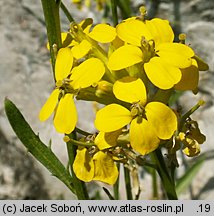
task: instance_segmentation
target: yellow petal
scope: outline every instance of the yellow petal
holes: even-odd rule
[[[194,59],[192,60],[193,64],[189,67],[184,69],[181,69],[182,76],[181,80],[173,87],[177,90],[193,90],[197,88],[198,86],[199,77],[199,73],[196,61]]]
[[[192,58],[194,55],[194,54],[193,50],[189,47],[183,44],[177,43],[162,43],[157,47],[156,51],[157,55],[161,57],[161,59],[162,59],[167,62],[167,63],[179,68],[185,68],[191,66],[192,62],[191,56]]]
[[[157,148],[158,148],[160,141],[157,136],[153,128],[148,122],[146,119],[143,119],[141,123],[138,123],[137,118],[136,118],[132,120],[130,127],[130,143],[133,149],[143,155],[147,154],[153,151]]]
[[[152,36],[155,42],[155,44],[156,46],[160,44],[161,43],[165,43],[167,42],[172,43],[174,39],[174,34],[172,29],[170,25],[169,24],[168,20],[163,20],[158,18],[154,18],[154,19],[146,21],[146,25]]]
[[[57,108],[56,113],[54,119],[54,125],[56,129],[59,133],[63,133],[70,134],[74,129],[76,125],[77,121],[77,113],[75,105],[72,94],[66,94],[65,96],[61,98]]]
[[[162,103],[158,102],[150,102],[152,103],[148,103],[145,108],[147,120],[148,120],[149,124],[151,124],[154,129],[155,132],[160,139],[168,139],[172,137],[177,128],[177,118],[175,114],[169,107]]]
[[[88,34],[89,36],[90,37],[96,41],[103,43],[108,43],[114,40],[117,34],[116,33],[116,29],[113,27],[109,25],[105,24],[99,24],[95,26],[92,31]]]
[[[78,149],[77,152],[73,165],[73,168],[74,172],[78,179],[79,179],[85,182],[88,182],[92,180],[94,176],[94,163],[86,148],[82,148],[84,149]]]
[[[51,94],[50,96],[45,103],[40,111],[39,116],[40,121],[44,121],[48,119],[53,112],[56,107],[56,106],[58,102],[59,93],[60,93],[59,89],[55,89]]]
[[[95,168],[94,176],[93,180],[96,180],[101,181],[108,184],[113,185],[116,181],[118,177],[118,170],[116,165],[113,160],[108,154],[101,151],[98,151],[93,157],[94,164]]]
[[[71,84],[74,89],[84,88],[88,87],[93,84],[98,82],[101,79],[105,72],[105,68],[103,63],[99,59],[95,58],[90,58],[85,61],[78,66],[73,69],[72,72],[70,79],[72,80],[72,82]]]
[[[124,127],[125,125],[129,124],[132,118],[129,110],[122,106],[117,104],[110,104],[98,111],[96,115],[95,124],[96,127],[99,131],[108,132],[114,131]]]
[[[145,23],[139,20],[133,19],[128,19],[128,20],[121,23],[116,27],[118,37],[127,43],[137,46],[141,46],[142,37],[145,37],[147,41],[148,40],[152,39],[152,35],[151,34],[147,28]]]
[[[62,80],[67,77],[70,73],[73,63],[73,56],[71,50],[68,48],[61,48],[58,52],[56,59],[55,70],[55,76],[57,81]]]
[[[74,57],[74,58],[79,59],[84,57],[90,50],[92,46],[91,45],[87,40],[83,40],[82,42],[81,40],[81,43],[74,46],[73,46],[71,50]]]
[[[117,144],[117,140],[119,136],[121,133],[121,129],[111,132],[106,133],[104,132],[98,132],[100,133],[96,136],[95,141],[95,143],[99,149],[100,150],[101,150],[113,147],[114,146]]]
[[[179,82],[181,78],[181,73],[180,69],[177,68],[172,66],[169,64],[161,60],[161,58],[157,57],[153,57],[149,62],[144,64],[144,66],[146,74],[151,82],[156,86],[162,89],[168,89],[172,88],[175,84]]]
[[[113,52],[111,56],[109,58],[108,67],[112,70],[118,70],[131,66],[135,64],[143,61],[143,53],[140,48],[137,47],[132,45],[124,45]]]
[[[146,103],[147,97],[146,89],[144,84],[142,80],[131,77],[125,77],[121,79],[116,81],[113,86],[113,92],[118,99],[129,103],[139,102],[143,105]]]

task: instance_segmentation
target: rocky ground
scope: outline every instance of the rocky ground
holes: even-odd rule
[[[62,136],[56,133],[50,121],[45,123],[40,123],[38,119],[38,114],[40,109],[53,87],[53,82],[49,60],[48,53],[46,49],[46,34],[40,1],[36,0],[19,0],[15,1],[11,0],[0,1],[0,92],[0,199],[55,199],[60,198],[71,199],[74,197],[69,194],[64,186],[47,171],[38,164],[25,150],[15,136],[5,116],[3,105],[5,96],[10,98],[20,109],[35,132],[39,132],[41,139],[47,144],[51,138],[53,141],[53,150],[65,164],[67,159],[65,147],[62,141]],[[205,199],[210,199],[214,198],[214,186],[213,182],[214,176],[213,166],[214,160],[214,153],[213,130],[214,108],[213,104],[214,98],[214,91],[213,87],[214,79],[214,45],[213,41],[214,35],[214,4],[213,0],[190,0],[188,1],[181,1],[181,8],[180,12],[181,26],[183,32],[187,33],[188,41],[200,56],[209,63],[210,69],[208,72],[201,72],[200,89],[199,93],[195,98],[190,92],[182,96],[180,100],[180,104],[184,105],[186,109],[197,103],[198,99],[205,99],[206,105],[194,116],[200,123],[201,128],[207,137],[207,141],[202,147],[202,152],[209,152],[208,158],[193,182],[193,192],[196,198]],[[84,130],[93,131],[93,107],[82,102],[78,102],[78,106],[83,114],[80,118],[79,124]],[[173,22],[173,5],[168,1],[164,1],[160,5],[159,15],[164,18],[169,18]],[[75,9],[72,9],[74,16],[77,20],[87,17],[95,17],[95,21],[101,18],[95,15],[90,10],[84,9],[81,13]],[[63,18],[64,22],[62,28],[66,30],[69,23]],[[189,198],[189,194],[184,194],[182,198]],[[143,191],[144,200],[147,193]],[[145,183],[144,188],[147,188],[147,183]],[[71,2],[67,0],[66,3]]]

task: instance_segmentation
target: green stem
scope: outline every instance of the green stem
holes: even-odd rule
[[[131,17],[132,14],[131,9],[131,4],[130,0],[118,0],[117,4],[120,9],[123,20],[124,19]]]
[[[152,179],[153,193],[153,199],[158,199],[158,192],[157,177],[156,170],[154,169],[152,169]]]
[[[86,147],[90,147],[96,145],[92,142],[84,142],[78,141],[69,137],[70,138],[69,142],[72,142],[73,145]]]
[[[111,7],[112,13],[113,23],[115,27],[118,23],[117,7],[117,0],[111,0]]]
[[[85,131],[81,129],[76,127],[75,130],[76,132],[85,136],[88,136],[93,135],[93,134]]]
[[[72,16],[65,5],[63,4],[65,3],[61,2],[60,6],[62,10],[66,16],[69,21],[69,22],[73,22],[74,20]]]
[[[60,17],[59,16],[59,8],[60,2],[56,2],[55,0],[41,0],[46,26],[48,39],[50,47],[50,51],[52,67],[53,68],[54,80],[55,78],[55,67],[56,55],[56,51],[61,48],[62,44],[61,39]]]
[[[181,119],[179,127],[179,131],[181,131],[184,124],[187,118],[191,115],[199,108],[205,104],[206,103],[202,100],[200,100],[197,104],[184,114]]]
[[[116,182],[113,187],[114,194],[114,198],[115,200],[119,200],[119,176]],[[120,163],[117,163],[117,167],[120,174]]]
[[[76,153],[77,148],[72,141],[70,141],[66,143],[67,147],[68,154],[70,167],[72,175],[74,187],[76,191],[76,195],[79,200],[88,200],[89,198],[86,187],[85,183],[77,178],[73,170],[73,164],[75,159]],[[74,132],[68,136],[71,138],[76,139],[76,133]]]
[[[157,170],[161,179],[163,187],[164,187],[166,194],[169,200],[178,200],[175,188],[175,185],[169,174],[163,157],[162,153],[160,149],[157,149],[151,154],[152,158],[155,162],[157,166]]]
[[[132,190],[131,185],[131,181],[129,169],[124,166],[124,171],[125,183],[126,191],[127,199],[129,200],[133,200],[132,192],[131,188]]]

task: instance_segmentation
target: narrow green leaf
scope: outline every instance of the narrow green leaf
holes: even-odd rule
[[[186,173],[180,178],[178,180],[176,186],[176,190],[177,194],[181,194],[192,182],[195,177],[200,169],[205,159],[205,157],[204,157],[202,158],[201,158],[194,163],[189,169],[187,169]]]
[[[69,173],[53,152],[52,153],[51,149],[46,146],[33,131],[29,125],[26,121],[21,113],[14,103],[8,99],[5,99],[5,108],[6,114],[13,129],[17,136],[21,141],[30,153],[41,163],[56,177],[60,180],[74,193],[75,193],[75,189],[73,187],[72,178]]]

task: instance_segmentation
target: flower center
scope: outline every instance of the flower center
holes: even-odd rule
[[[155,50],[155,44],[154,40],[149,40],[149,41],[145,39],[147,38],[143,37],[142,36],[141,43],[141,49],[144,54],[144,60],[145,64],[147,61],[148,63],[150,59],[156,55]]]
[[[132,119],[137,118],[137,122],[140,123],[141,123],[143,118],[145,118],[146,120],[145,109],[139,102],[134,103],[131,107],[131,116],[134,118]]]
[[[58,80],[56,83],[56,88],[60,89],[63,94],[63,95],[67,93],[73,94],[77,94],[78,91],[72,88],[72,86],[70,84],[71,80],[67,78],[66,78],[62,80]]]

